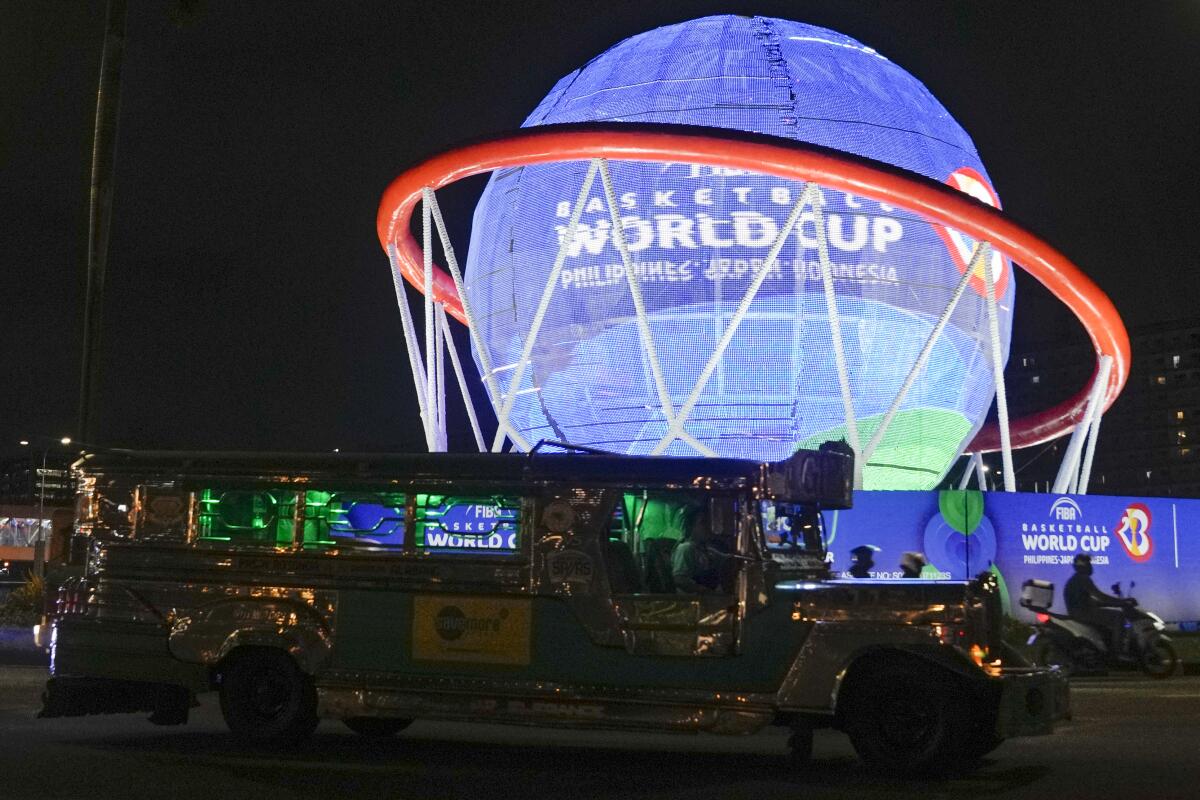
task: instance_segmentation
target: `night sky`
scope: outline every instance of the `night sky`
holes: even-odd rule
[[[622,39],[651,28],[713,13],[759,13],[830,27],[866,43],[922,80],[973,137],[1007,212],[1067,253],[1109,294],[1129,326],[1200,315],[1200,2],[1100,2],[724,2],[207,2],[183,25],[167,3],[132,0],[128,21],[96,442],[109,445],[207,449],[420,450],[423,444],[386,258],[375,237],[374,218],[383,188],[405,167],[456,142],[516,128],[558,78]],[[0,27],[0,321],[0,455],[22,438],[75,432],[91,138],[104,20],[104,2],[4,1]],[[1056,339],[1077,324],[1031,279],[1018,279],[1015,347]],[[444,196],[461,255],[480,181]],[[464,416],[457,412],[452,444],[467,445]]]

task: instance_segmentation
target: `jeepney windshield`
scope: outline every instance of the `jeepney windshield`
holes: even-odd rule
[[[776,555],[803,554],[824,556],[826,546],[823,516],[817,507],[764,500],[760,503],[762,528],[769,553]]]

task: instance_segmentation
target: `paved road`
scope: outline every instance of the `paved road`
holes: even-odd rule
[[[233,800],[237,798],[462,798],[472,800],[513,797],[596,798],[761,798],[987,797],[1065,800],[1072,798],[1196,798],[1200,790],[1200,677],[1182,677],[1163,682],[1118,678],[1079,682],[1075,687],[1075,719],[1054,736],[1006,742],[976,773],[942,782],[889,781],[863,773],[843,735],[819,731],[812,764],[799,769],[788,759],[784,733],[772,731],[745,738],[570,732],[466,724],[416,723],[397,739],[373,747],[333,722],[324,722],[311,742],[285,752],[245,750],[229,740],[212,697],[206,697],[187,727],[157,729],[137,715],[60,720],[33,720],[44,672],[36,667],[0,667],[0,798],[122,798]]]

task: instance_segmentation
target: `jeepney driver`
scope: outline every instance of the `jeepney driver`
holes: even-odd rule
[[[694,507],[685,512],[684,521],[685,538],[675,549],[672,555],[672,575],[674,586],[678,592],[692,594],[717,592],[720,588],[722,568],[728,557],[713,546],[712,520],[708,510]]]

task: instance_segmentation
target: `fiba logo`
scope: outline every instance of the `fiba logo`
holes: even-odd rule
[[[1083,516],[1082,511],[1078,505],[1073,499],[1066,497],[1061,497],[1054,502],[1051,508],[1051,516],[1055,519],[1061,521],[1075,521]]]
[[[1133,503],[1126,508],[1118,524],[1116,533],[1129,557],[1136,562],[1145,562],[1151,557],[1153,550],[1153,543],[1149,534],[1152,518],[1151,513],[1147,506],[1141,503]]]

